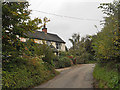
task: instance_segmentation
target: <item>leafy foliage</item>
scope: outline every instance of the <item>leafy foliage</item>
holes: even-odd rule
[[[119,81],[120,83],[120,78],[118,77],[120,73],[120,17],[119,11],[120,13],[120,1],[115,0],[113,3],[106,3],[100,4],[99,8],[101,8],[103,12],[103,13],[107,15],[108,16],[103,19],[105,19],[103,25],[104,23],[104,27],[103,27],[101,32],[97,33],[97,35],[93,37],[93,48],[95,52],[95,56],[96,58],[99,62],[100,63],[96,65],[93,75],[94,75],[95,79],[97,79],[99,83],[98,87],[101,88],[106,88],[104,87],[111,88],[119,88],[120,86]]]
[[[73,65],[73,62],[71,58],[69,58],[70,54],[69,52],[65,52],[61,51],[60,53],[59,51],[59,56],[55,56],[53,60],[53,65],[54,63],[55,68],[61,68],[68,67]]]
[[[28,9],[29,3],[27,2],[12,2],[6,1],[8,2],[3,2],[2,9],[2,34],[3,32],[2,41],[2,53],[3,57],[2,58],[3,62],[2,67],[2,79],[3,89],[10,88],[26,88],[34,86],[40,84],[44,81],[49,79],[54,76],[55,76],[56,73],[53,66],[49,64],[52,64],[51,59],[52,61],[53,55],[52,50],[46,45],[39,45],[30,40],[25,43],[21,42],[19,38],[20,37],[24,37],[28,38],[26,34],[28,33],[26,32],[33,32],[34,34],[34,30],[40,29],[41,27],[37,26],[42,23],[41,19],[36,18],[32,20],[31,20],[29,15],[31,11]],[[44,57],[45,62],[43,62],[42,58]]]
[[[61,68],[68,67],[72,65],[71,62],[72,60],[70,58],[66,57],[61,57],[57,60],[59,61],[54,61],[55,67],[57,68]]]
[[[86,35],[86,37],[82,37],[81,40],[75,40],[77,41],[75,45],[74,46],[70,48],[69,52],[72,56],[73,55],[74,60],[73,63],[75,60],[76,59],[78,64],[82,63],[86,63],[91,60],[94,60],[93,54],[94,56],[94,51],[92,49],[92,38],[91,37],[93,36]],[[77,39],[77,36],[81,36],[76,34],[75,33]]]
[[[78,44],[80,40],[80,36],[78,32],[78,34],[76,33],[75,32],[72,36],[72,40],[71,37],[69,40],[72,44],[73,45],[73,49],[75,49],[77,42]]]
[[[105,17],[105,20],[104,27],[101,32],[100,32],[95,36],[97,37],[93,39],[94,43],[93,44],[93,48],[95,51],[96,58],[103,61],[108,60],[115,60],[119,61],[120,59],[120,31],[118,27],[119,27],[119,23],[118,20],[119,22],[118,14],[119,16],[118,12],[120,4],[119,1],[114,1],[113,3],[107,4],[101,4],[100,7],[101,8],[103,9],[103,13],[107,14],[108,16],[109,17]]]
[[[42,56],[40,57],[44,60],[43,61],[50,63],[48,64],[53,64],[52,61],[53,63],[53,59],[55,56],[52,50],[48,45],[44,44],[40,44],[34,43],[34,41],[35,40],[31,39],[26,42],[26,45],[25,50],[26,48],[25,54],[27,54],[27,55],[35,57],[36,56]]]
[[[30,14],[30,10],[28,9],[29,3],[27,2],[3,2],[2,7],[2,35],[3,33],[2,38],[2,44],[3,60],[6,60],[11,57],[16,57],[20,55],[22,55],[22,51],[24,50],[24,44],[20,42],[19,38],[18,37],[18,36],[21,37],[25,36],[25,34],[23,34],[29,31],[31,31],[31,32],[40,28],[40,27],[37,26],[41,23],[41,19],[36,18],[33,20],[31,20],[29,14]]]
[[[94,70],[93,74],[94,78],[96,78],[99,83],[98,82],[98,87],[101,88],[119,88],[119,83],[118,82],[119,80],[118,75],[119,77],[117,70],[114,69],[116,68],[113,68],[109,70],[108,66],[101,67],[99,64],[97,64]],[[113,64],[110,63],[108,65],[110,66],[114,64],[112,63]]]
[[[57,74],[54,69],[53,66],[52,66],[49,64],[43,62],[42,59],[41,59],[37,57],[35,58],[34,56],[33,58],[28,56],[26,56],[22,58],[19,57],[15,59],[11,62],[10,63],[8,62],[9,63],[6,62],[5,64],[9,64],[7,66],[3,68],[3,76],[2,74],[3,82],[2,80],[3,87],[2,87],[3,89],[8,88],[25,88],[32,87],[36,85],[38,85],[47,80],[51,78]]]

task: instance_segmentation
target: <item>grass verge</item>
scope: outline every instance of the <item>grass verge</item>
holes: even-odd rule
[[[119,88],[120,86],[119,82],[118,84],[119,78],[118,77],[118,73],[115,67],[114,68],[110,68],[110,64],[112,66],[114,65],[111,63],[109,63],[105,66],[101,66],[100,64],[96,64],[95,68],[93,72],[94,82],[94,87],[97,88]]]

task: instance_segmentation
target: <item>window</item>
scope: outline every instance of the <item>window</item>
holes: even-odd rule
[[[51,44],[51,43],[52,42],[48,41],[46,42],[49,47]]]
[[[61,49],[61,43],[56,42],[56,47],[57,49]]]

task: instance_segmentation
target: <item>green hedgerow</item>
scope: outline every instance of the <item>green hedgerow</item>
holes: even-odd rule
[[[43,82],[47,80],[56,75],[54,68],[49,64],[44,62],[40,59],[37,57],[30,57],[26,56],[28,57],[19,57],[14,60],[11,60],[14,62],[8,62],[4,63],[2,75],[2,87],[3,89],[8,88],[26,88],[41,84]]]

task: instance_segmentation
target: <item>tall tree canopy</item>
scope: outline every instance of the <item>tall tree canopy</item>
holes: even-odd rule
[[[29,15],[30,15],[31,10],[28,9],[29,3],[27,2],[3,2],[2,5],[2,44],[3,60],[7,58],[8,57],[12,57],[16,56],[15,57],[21,54],[22,54],[22,52],[24,48],[23,48],[24,46],[20,41],[18,37],[25,37],[24,33],[27,33],[28,31],[33,32],[35,30],[39,29],[41,28],[37,26],[41,23],[42,23],[41,19],[36,18],[33,20],[31,20]]]
[[[115,60],[119,61],[120,59],[120,27],[119,29],[120,25],[119,27],[120,23],[119,24],[120,19],[119,17],[120,17],[119,11],[120,13],[120,3],[119,1],[115,1],[112,3],[106,3],[100,4],[99,8],[101,8],[104,14],[108,14],[107,15],[104,19],[105,19],[104,23],[104,27],[103,27],[101,32],[98,33],[96,38],[94,38],[93,48],[94,48],[97,58],[97,59],[104,60]]]
[[[78,34],[76,33],[75,33],[71,36],[73,37],[68,40],[71,42],[73,46],[72,46],[74,50],[77,44],[78,42],[79,44],[80,38],[79,32]]]

